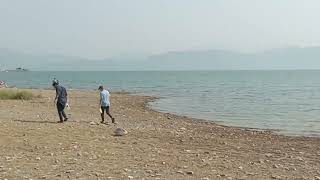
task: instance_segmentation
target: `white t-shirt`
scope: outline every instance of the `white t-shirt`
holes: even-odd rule
[[[110,106],[110,99],[109,101],[110,94],[107,90],[103,90],[100,92],[101,102],[101,106],[105,107]]]

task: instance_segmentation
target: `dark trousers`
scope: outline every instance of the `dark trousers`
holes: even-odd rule
[[[114,119],[110,113],[109,108],[109,106],[101,106],[102,113],[101,114],[102,122],[104,122],[104,113],[105,111],[107,115],[111,118],[113,123],[114,123]]]
[[[63,120],[66,119],[67,119],[67,117],[64,111],[65,107],[65,105],[61,103],[58,102],[57,104],[57,108],[60,121],[61,122],[65,121]]]

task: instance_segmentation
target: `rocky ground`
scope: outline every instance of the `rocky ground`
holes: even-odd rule
[[[38,90],[31,90],[36,94],[41,94],[41,98],[27,101],[7,100],[0,100],[0,179],[159,179],[298,179],[320,179],[320,138],[290,137],[277,135],[267,132],[251,131],[244,129],[220,126],[209,122],[152,111],[145,106],[147,102],[154,99],[150,97],[136,96],[123,93],[112,93],[112,106],[111,111],[119,124],[100,124],[98,104],[98,93],[93,91],[69,91],[71,108],[67,113],[71,116],[69,121],[62,124],[56,123],[58,119],[53,101],[54,91]],[[118,127],[125,128],[129,133],[124,136],[114,136],[114,130]]]

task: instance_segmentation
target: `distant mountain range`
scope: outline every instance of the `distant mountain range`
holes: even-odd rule
[[[6,49],[0,49],[0,68],[12,69],[17,67],[21,67],[33,70],[90,70],[108,71],[113,70],[254,70],[261,69],[265,70],[272,69],[320,69],[320,47],[299,48],[296,47],[290,48],[275,49],[263,52],[251,54],[240,53],[220,50],[190,51],[170,52],[163,54],[155,55],[147,57],[133,58],[113,58],[100,60],[96,59],[89,59],[74,57],[55,55],[32,55],[13,51]]]

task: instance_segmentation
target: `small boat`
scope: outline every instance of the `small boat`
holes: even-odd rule
[[[12,69],[5,70],[5,72],[26,72],[30,70],[23,68],[18,67],[20,68]]]

